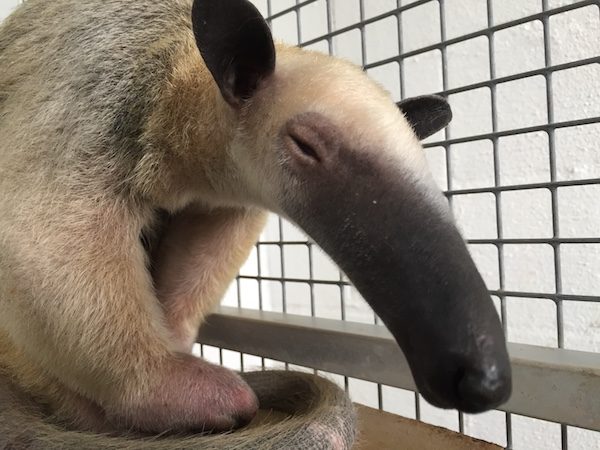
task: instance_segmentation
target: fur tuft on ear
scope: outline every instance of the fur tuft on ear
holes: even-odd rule
[[[192,12],[193,30],[198,47],[205,63],[219,87],[224,99],[232,106],[239,107],[254,94],[263,80],[273,73],[276,60],[275,49],[270,29],[258,10],[248,0],[195,0]]]
[[[444,98],[434,95],[429,95],[405,99],[397,104],[402,111],[420,140],[427,138],[448,125],[452,119],[452,112],[449,104]]]

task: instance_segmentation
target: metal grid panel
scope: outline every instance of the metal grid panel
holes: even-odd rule
[[[583,160],[589,167],[580,173],[564,161],[578,152],[563,150],[570,145],[590,145],[599,135],[600,111],[596,108],[582,108],[566,99],[568,113],[556,114],[555,77],[561,77],[558,85],[562,95],[576,97],[577,93],[564,88],[578,79],[568,77],[582,68],[591,70],[597,81],[600,50],[572,55],[560,51],[564,31],[579,20],[586,20],[583,38],[598,38],[599,1],[573,1],[542,0],[519,5],[520,16],[511,17],[510,6],[498,7],[498,0],[465,1],[476,11],[472,16],[474,24],[463,29],[448,25],[458,12],[457,3],[443,0],[389,1],[355,0],[255,0],[274,30],[274,35],[289,42],[353,60],[384,85],[397,100],[422,92],[414,92],[414,78],[430,67],[431,55],[436,55],[439,88],[428,90],[448,97],[452,105],[464,103],[462,95],[490,114],[488,127],[451,126],[424,143],[437,180],[445,192],[495,299],[504,325],[511,341],[510,316],[551,304],[555,337],[534,344],[565,347],[565,304],[599,305],[598,290],[577,291],[569,280],[569,289],[563,289],[563,271],[577,272],[577,258],[591,258],[589,264],[600,267],[598,227],[580,227],[572,223],[588,220],[599,226],[596,204],[575,204],[580,192],[585,200],[600,184],[599,159]],[[379,322],[351,285],[312,242],[282,218],[272,217],[264,234],[224,304],[345,320]],[[437,411],[415,393],[332,375],[360,402],[494,441],[508,448],[531,448],[531,441],[553,448],[588,448],[588,443],[600,441],[599,434],[497,412],[476,416]],[[541,115],[541,120],[506,120],[507,88],[523,83],[526,90],[533,79],[543,95],[533,96],[529,113]],[[523,36],[539,34],[538,65],[516,60],[513,68],[498,66],[499,54],[521,43],[510,34],[518,29]],[[513,269],[523,268],[516,262],[523,252],[550,259],[539,278],[552,277],[540,285],[519,287]],[[487,162],[490,178],[470,183],[462,172],[474,145],[488,148]],[[464,45],[477,57],[487,61],[483,77],[455,73],[457,49]],[[493,233],[470,232],[468,219],[473,217],[463,200],[484,196],[491,199],[491,204],[480,209],[475,201],[476,214],[485,215],[493,224]],[[213,358],[238,368],[248,365],[274,366],[280,363],[212,348]],[[523,227],[505,210],[517,206],[539,213],[550,222],[541,227],[529,226],[532,217],[525,215]],[[409,37],[415,26],[427,26],[425,18],[440,28],[430,40],[413,42]],[[542,161],[544,168],[524,175],[504,173],[504,166],[535,165]],[[531,154],[523,148],[516,154],[512,141],[536,144]],[[386,35],[382,52],[368,41]],[[600,331],[593,327],[591,342],[595,346]],[[571,348],[597,351],[597,347],[566,345]],[[351,13],[336,17],[341,9],[354,9]],[[589,94],[592,101],[599,102],[597,90]],[[588,310],[600,320],[600,308]],[[391,36],[397,37],[397,45],[390,43]],[[519,158],[514,165],[507,156]],[[559,34],[552,33],[555,21]],[[599,285],[594,280],[586,287]]]

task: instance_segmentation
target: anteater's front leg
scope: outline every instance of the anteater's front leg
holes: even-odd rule
[[[203,320],[216,306],[222,298],[228,286],[249,254],[252,247],[257,240],[265,222],[266,214],[262,211],[254,209],[215,209],[209,211],[194,207],[190,207],[185,210],[164,219],[165,223],[161,224],[159,239],[151,259],[153,277],[158,297],[163,306],[168,326],[182,352],[190,352],[195,340],[198,328]]]
[[[61,385],[98,405],[111,427],[156,432],[230,428],[251,419],[257,408],[257,399],[249,387],[237,374],[184,353],[174,342],[165,324],[165,317],[152,285],[139,235],[146,219],[126,202],[102,198],[73,197],[67,192],[52,196],[36,207],[24,207],[18,211],[27,225],[5,227],[9,247],[1,257],[0,284],[0,323],[17,351],[17,355]],[[27,377],[17,368],[29,366],[3,363],[13,379],[23,381]],[[50,397],[60,395],[58,391],[43,393]],[[50,398],[44,403],[55,404],[57,400]],[[82,406],[73,403],[73,412]]]

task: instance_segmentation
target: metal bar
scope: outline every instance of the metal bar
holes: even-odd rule
[[[423,145],[426,148],[443,146],[447,144],[457,144],[496,138],[536,132],[547,131],[551,129],[555,129],[573,127],[598,123],[600,122],[600,116],[561,122],[544,124],[514,129],[505,130],[477,135],[472,135],[459,138],[453,138],[448,141],[431,142]]]
[[[280,258],[281,278],[275,277],[271,277],[270,281],[277,281],[281,283],[282,293],[282,310],[284,313],[287,312],[287,301],[286,286],[285,281],[286,279],[285,268],[284,247],[285,246],[281,245],[279,246]],[[282,241],[284,239],[283,230],[283,219],[280,217],[278,217],[278,226],[279,236]],[[262,277],[261,273],[258,275]]]
[[[600,302],[600,296],[588,295],[563,294],[549,293],[536,293],[520,291],[495,290],[491,290],[489,294],[497,296],[506,296],[528,298],[539,298],[552,300],[557,302],[566,300],[584,302]]]
[[[498,257],[498,268],[499,290],[503,291],[505,288],[505,275],[504,240],[502,213],[502,196],[500,192],[496,192],[494,195],[496,215],[496,222],[497,234],[499,243],[496,244]],[[491,138],[493,155],[494,181],[494,186],[497,187],[501,185],[500,168],[500,158],[498,146],[499,137]],[[489,84],[491,106],[492,132],[496,133],[498,129],[497,98],[497,84]],[[496,79],[495,35],[493,32],[488,37],[489,71],[490,77],[490,81]],[[500,306],[500,316],[504,333],[508,337],[508,316],[506,296],[499,296]],[[509,412],[505,412],[505,418],[506,424],[505,428],[507,448],[511,448],[513,444],[512,415]],[[494,23],[493,4],[492,0],[487,0],[486,4],[487,12],[487,23],[488,27],[492,27]]]
[[[544,73],[546,88],[546,101],[547,117],[549,124],[555,121],[554,115],[552,77],[554,71],[548,71]],[[555,182],[557,178],[557,170],[555,144],[555,130],[550,128],[547,132],[548,138],[549,162],[551,182]],[[557,243],[552,246],[554,259],[555,287],[556,294],[562,294],[562,269],[560,257],[560,244]],[[553,236],[557,239],[560,235],[560,226],[558,206],[558,195],[556,187],[550,188],[552,211],[552,222]],[[552,64],[550,42],[550,24],[548,15],[542,18],[543,30],[545,67],[550,68]],[[559,299],[556,303],[557,313],[557,339],[559,348],[564,348],[563,306],[563,302]],[[563,423],[561,426],[561,442],[562,450],[568,450],[567,426]],[[542,0],[542,8],[544,12],[549,9],[548,0]]]
[[[399,75],[400,99],[406,99],[406,93],[405,68],[404,59],[400,59],[398,62],[399,68]],[[403,14],[400,12],[396,14],[397,19],[398,47],[399,54],[404,53],[403,19]],[[421,407],[419,394],[415,391],[414,396],[415,419],[421,420]],[[397,6],[399,9],[402,5],[402,0],[397,0]],[[446,148],[444,152],[448,152]]]
[[[404,389],[415,390],[415,385],[405,358],[390,333],[383,326],[354,323],[311,317],[223,307],[218,312],[208,317],[206,323],[200,330],[198,340],[202,344],[229,349],[250,354],[257,354],[274,359]],[[600,430],[600,354],[509,343],[509,350],[513,366],[513,396],[501,410],[593,430]]]
[[[469,244],[492,244],[496,245],[507,244],[546,244],[550,245],[561,244],[600,244],[600,237],[578,238],[566,238],[555,237],[551,238],[509,238],[487,239],[469,239],[465,241]]]
[[[600,302],[600,296],[591,295],[569,294],[561,293],[563,294],[553,293],[516,291],[498,290],[490,290],[490,295],[501,296],[505,296],[529,298],[543,298],[557,301],[566,300],[585,302]],[[346,286],[350,285],[347,281],[341,280],[337,281],[333,280],[305,279],[299,278],[285,278],[286,282],[296,283],[329,285]],[[237,278],[244,279],[250,279],[260,281],[281,281],[282,279],[277,277],[241,275]]]
[[[556,244],[600,244],[600,237],[565,238],[559,237],[549,237],[547,238],[500,238],[478,239],[467,239],[466,243],[473,244],[547,244],[551,245]],[[307,241],[262,241],[257,244],[260,245],[288,245],[307,246]],[[313,244],[312,240],[308,242]]]
[[[600,63],[600,56],[592,57],[591,58],[583,59],[552,66],[552,65],[541,68],[497,78],[492,75],[491,79],[478,82],[450,89],[445,89],[437,93],[437,94],[445,97],[451,95],[465,92],[477,89],[495,86],[504,83],[519,80],[536,76],[546,76],[552,73],[559,71]]]
[[[591,179],[583,179],[560,181],[535,183],[515,185],[498,186],[481,188],[462,189],[458,189],[444,192],[447,195],[458,195],[482,193],[502,192],[507,191],[524,190],[559,187],[579,186],[600,184],[600,178],[595,178]]]
[[[452,152],[453,148],[447,143],[451,138],[451,134],[452,126],[447,126],[443,131],[445,144],[444,149],[446,160],[446,176],[447,190],[452,190],[454,185],[453,175],[453,165]],[[448,62],[447,47],[441,47],[442,77],[442,91],[448,91]],[[439,8],[440,40],[443,42],[447,40],[446,25],[445,0],[438,0]],[[458,413],[458,418],[459,432],[464,434],[464,418],[462,413]],[[453,212],[454,200],[452,196],[448,196],[447,200],[450,208]]]

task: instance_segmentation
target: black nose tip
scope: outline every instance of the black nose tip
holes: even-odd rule
[[[510,374],[502,370],[495,364],[490,364],[483,368],[470,368],[466,370],[458,380],[456,386],[461,410],[468,413],[477,413],[492,409],[502,404],[508,400],[512,390]]]

